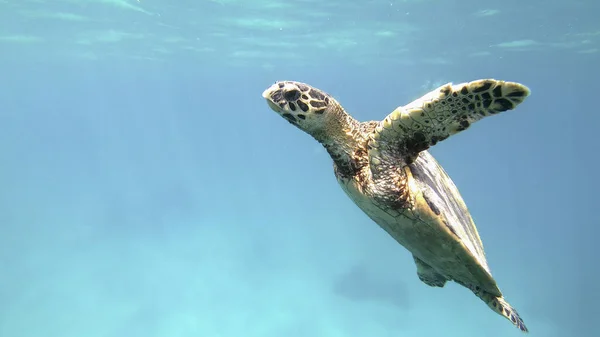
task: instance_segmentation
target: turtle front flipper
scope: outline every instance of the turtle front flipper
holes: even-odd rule
[[[413,255],[414,260],[417,268],[417,274],[420,280],[424,283],[432,287],[443,287],[448,280],[447,278],[437,272],[430,266],[415,256]]]
[[[438,88],[405,106],[396,109],[380,122],[371,136],[369,158],[379,158],[380,152],[388,151],[395,154],[398,150],[409,159],[414,158],[421,152],[450,136],[466,129],[475,122],[485,117],[495,115],[501,112],[513,109],[522,102],[530,94],[530,90],[522,84],[491,79],[486,79],[454,85],[448,83]]]

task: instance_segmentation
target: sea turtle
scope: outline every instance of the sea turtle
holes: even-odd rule
[[[406,105],[397,108],[381,121],[360,122],[351,117],[332,96],[307,84],[293,81],[278,81],[261,94],[272,109],[292,124],[310,135],[323,145],[333,160],[335,176],[344,191],[357,206],[399,243],[412,253],[419,279],[431,287],[443,287],[449,279],[471,290],[493,310],[507,319],[524,332],[529,331],[518,313],[504,298],[492,275],[485,256],[483,245],[471,216],[456,186],[427,149],[450,136],[466,129],[477,120],[516,108],[531,92],[522,84],[491,79],[484,79],[455,85],[447,83]]]

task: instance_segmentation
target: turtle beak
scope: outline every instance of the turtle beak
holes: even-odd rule
[[[262,93],[262,97],[266,99],[270,100],[270,97],[272,93],[273,92],[279,88],[276,82],[275,84],[274,84],[268,88]]]
[[[267,102],[270,108],[275,112],[279,114],[281,114],[281,108],[279,106],[269,99],[267,99]]]
[[[278,113],[282,112],[281,111],[281,108],[275,103],[271,97],[271,96],[274,91],[279,89],[276,83],[263,92],[262,95],[263,98],[266,99],[269,106],[272,110]]]
[[[270,99],[269,98],[271,92],[271,88],[273,87],[271,87],[267,89],[262,93],[262,97],[266,99]]]

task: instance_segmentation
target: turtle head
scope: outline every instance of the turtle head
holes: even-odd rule
[[[332,120],[338,119],[337,113],[340,109],[339,105],[332,97],[320,90],[303,83],[290,81],[281,81],[276,83],[263,92],[262,96],[266,99],[269,107],[289,122],[316,138],[320,135],[327,132],[331,125]]]
[[[351,174],[356,170],[357,164],[354,155],[358,139],[357,134],[360,130],[360,123],[345,112],[341,105],[331,96],[320,90],[304,83],[289,81],[281,81],[274,84],[263,92],[262,96],[266,99],[269,107],[289,122],[310,135],[323,145],[334,161],[338,170],[344,174]]]

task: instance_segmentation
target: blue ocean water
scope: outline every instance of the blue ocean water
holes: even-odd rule
[[[334,95],[358,120],[375,120],[444,83],[489,78],[520,82],[530,87],[533,94],[517,109],[486,119],[430,149],[457,184],[476,221],[494,275],[508,300],[517,308],[534,337],[599,336],[600,270],[598,247],[599,129],[600,3],[593,1],[514,1],[374,0],[368,1],[264,0],[161,1],[157,0],[0,0],[0,337],[257,337],[520,336],[520,332],[462,287],[449,282],[443,289],[428,287],[418,280],[412,257],[360,211],[342,192],[333,176],[331,161],[320,145],[270,111],[260,93],[278,79],[305,81]]]

